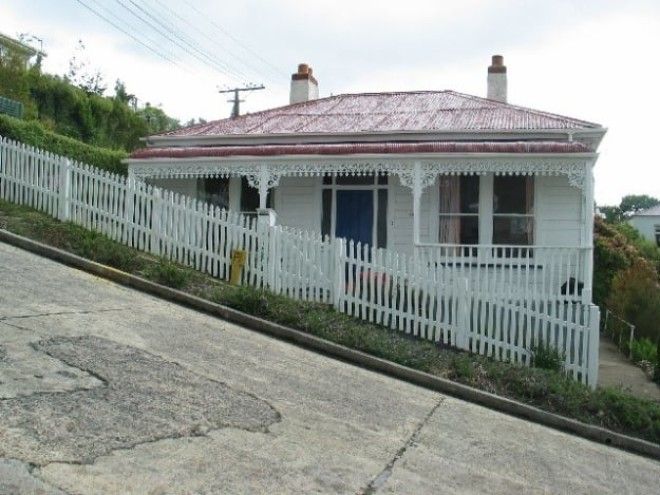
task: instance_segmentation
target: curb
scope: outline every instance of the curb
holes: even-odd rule
[[[259,332],[282,339],[300,346],[397,379],[501,412],[555,429],[570,433],[595,442],[615,447],[660,461],[660,445],[618,433],[596,426],[587,424],[539,409],[535,407],[419,371],[333,343],[306,333],[283,326],[144,279],[61,250],[0,229],[0,241],[121,284],[206,313],[246,327]]]

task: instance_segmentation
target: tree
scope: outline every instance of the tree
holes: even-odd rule
[[[115,83],[115,94],[114,98],[124,104],[129,105],[134,109],[136,108],[137,100],[136,96],[128,93],[124,82],[118,79],[117,79]]]
[[[170,131],[180,127],[179,121],[170,117],[160,108],[152,106],[148,103],[146,103],[145,107],[137,111],[137,113],[147,124],[149,134],[155,134]]]
[[[83,57],[86,48],[82,40],[78,40],[77,54],[72,57],[69,62],[69,70],[65,77],[68,81],[82,89],[87,93],[102,96],[107,88],[104,82],[103,77],[99,70],[91,70],[89,67],[89,61]]]
[[[200,116],[197,120],[194,118],[192,118],[184,124],[184,127],[188,127],[199,124],[206,124],[207,122],[206,120],[201,117]]]
[[[33,34],[27,32],[25,33],[19,33],[19,40],[23,43],[29,44],[33,43],[38,42],[40,47],[37,51],[34,65],[32,67],[40,72],[44,54],[43,51],[43,40],[37,36]]]
[[[627,216],[660,204],[660,200],[656,198],[646,195],[628,195],[623,197],[619,207],[623,216]]]
[[[607,223],[618,223],[623,220],[623,216],[621,210],[619,206],[600,206],[599,209],[604,218]]]
[[[619,223],[624,221],[631,215],[643,210],[653,207],[660,204],[660,199],[655,198],[647,195],[625,195],[618,206],[600,206],[599,209],[608,223]]]

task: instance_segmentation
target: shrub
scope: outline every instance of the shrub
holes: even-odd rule
[[[146,277],[160,284],[177,289],[181,289],[187,285],[191,277],[189,272],[166,259],[161,259],[159,262],[152,264],[146,269]]]
[[[127,175],[127,166],[121,161],[128,156],[125,152],[92,146],[68,137],[51,132],[38,122],[34,121],[24,121],[5,115],[0,114],[0,136],[12,139],[20,142],[55,154],[64,156],[114,173]]]
[[[82,257],[88,258],[99,263],[108,265],[123,271],[131,272],[140,268],[142,264],[137,252],[127,247],[118,244],[107,237],[99,233],[83,229],[79,227],[68,224],[63,224],[67,231],[63,232],[68,249]]]
[[[660,338],[660,290],[658,286],[657,277],[654,267],[644,260],[637,260],[631,267],[616,274],[613,280],[611,294],[607,301],[608,307],[617,315],[635,325],[635,335],[638,339],[647,338],[655,342]]]
[[[531,350],[532,354],[532,366],[542,369],[558,372],[562,370],[565,360],[565,356],[556,348],[548,344],[541,342],[539,344],[532,346]]]
[[[660,341],[659,339],[656,349],[656,359],[654,372],[653,379],[656,383],[660,384]]]
[[[644,338],[639,340],[635,340],[632,342],[630,352],[631,350],[632,359],[634,362],[647,361],[653,363],[655,363],[657,355],[656,344],[647,338]]]

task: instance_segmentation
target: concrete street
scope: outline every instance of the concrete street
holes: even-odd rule
[[[657,493],[660,482],[660,463],[523,421],[309,352],[215,318],[171,304],[0,243],[0,494],[284,494],[288,493],[387,494],[459,493],[464,494],[590,494]]]

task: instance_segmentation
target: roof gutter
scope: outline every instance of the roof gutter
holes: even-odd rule
[[[241,145],[329,143],[354,142],[380,142],[387,141],[396,142],[415,141],[448,140],[463,140],[467,141],[476,139],[492,140],[562,139],[569,142],[575,139],[585,139],[594,140],[598,144],[606,132],[606,128],[601,127],[590,129],[554,129],[532,130],[504,130],[500,131],[484,130],[471,130],[465,129],[436,132],[402,131],[392,132],[330,133],[290,133],[238,134],[203,136],[152,136],[141,139],[149,147],[181,147]]]
[[[395,161],[403,159],[412,160],[436,160],[469,159],[479,158],[484,159],[518,159],[522,161],[532,159],[586,159],[595,162],[599,153],[591,152],[583,153],[408,153],[368,154],[316,155],[312,154],[306,155],[293,155],[261,156],[241,155],[225,157],[198,157],[176,158],[163,157],[151,158],[126,158],[121,162],[129,165],[134,164],[183,164],[210,163],[215,162],[245,164],[243,163],[258,161],[262,163],[266,161],[275,165],[279,162],[288,162],[297,161],[304,162],[324,160],[355,162],[357,160],[366,160]]]

